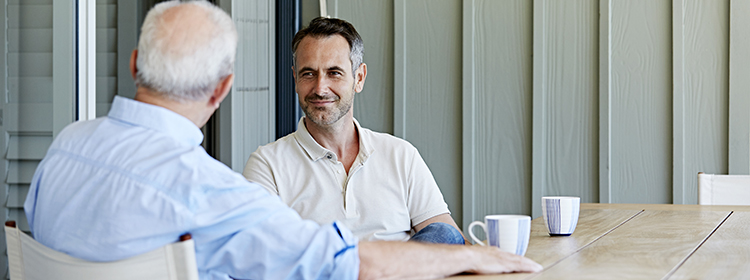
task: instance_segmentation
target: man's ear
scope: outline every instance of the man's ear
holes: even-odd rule
[[[225,98],[228,94],[231,88],[233,83],[234,76],[235,75],[231,74],[220,81],[212,94],[209,99],[209,106],[212,106],[214,108],[218,108],[220,104]]]
[[[136,79],[137,73],[137,58],[138,52],[136,48],[132,53],[131,56],[129,66],[131,74],[134,80]]]
[[[361,63],[359,67],[357,69],[355,73],[355,86],[354,88],[357,93],[361,92],[363,89],[365,81],[367,74],[367,67],[365,63]]]

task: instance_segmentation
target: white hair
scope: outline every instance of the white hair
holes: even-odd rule
[[[179,101],[193,101],[202,100],[208,97],[222,79],[233,73],[237,41],[237,33],[231,18],[221,9],[205,1],[194,1],[188,2],[170,1],[158,4],[151,9],[144,20],[138,45],[138,54],[136,64],[138,71],[135,81],[137,86],[146,87],[163,95],[168,98]],[[210,36],[201,40],[192,40],[196,43],[177,46],[171,45],[161,29],[164,11],[180,5],[195,5],[201,7],[207,14],[209,21],[204,24],[211,28]]]

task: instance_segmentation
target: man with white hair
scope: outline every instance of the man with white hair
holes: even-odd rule
[[[195,243],[197,265],[201,279],[336,279],[438,277],[465,271],[488,273],[541,270],[539,265],[527,259],[487,247],[407,245],[385,242],[358,243],[350,231],[336,222],[325,225],[303,220],[292,210],[264,190],[209,156],[200,145],[203,137],[200,130],[228,93],[233,81],[233,67],[237,36],[232,20],[220,9],[204,1],[178,2],[160,3],[149,12],[144,22],[138,47],[131,57],[130,67],[137,84],[135,101],[117,96],[107,117],[70,124],[55,139],[34,175],[24,207],[33,234],[40,243],[71,256],[93,261],[115,261],[144,253],[176,241],[181,234],[190,233]]]

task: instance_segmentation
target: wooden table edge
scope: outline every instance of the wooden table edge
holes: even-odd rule
[[[750,206],[719,205],[700,205],[688,204],[684,205],[680,204],[619,204],[597,203],[581,203],[581,209],[617,209],[640,210],[649,210],[694,211],[725,211],[746,212],[750,212]]]

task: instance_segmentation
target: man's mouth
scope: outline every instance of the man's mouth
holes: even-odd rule
[[[334,99],[325,99],[311,98],[307,100],[308,102],[309,103],[315,106],[324,106],[330,104],[335,103],[336,100]]]

